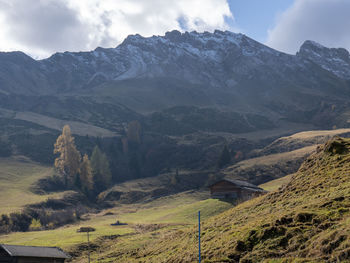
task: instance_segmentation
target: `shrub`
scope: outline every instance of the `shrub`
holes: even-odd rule
[[[31,223],[32,218],[28,215],[24,213],[11,213],[10,216],[11,227],[11,231],[20,231],[24,232],[28,230]]]
[[[38,219],[33,218],[29,227],[30,230],[41,230],[42,228],[42,226],[40,220]]]

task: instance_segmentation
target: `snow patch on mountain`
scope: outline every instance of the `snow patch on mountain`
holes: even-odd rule
[[[35,90],[37,80],[43,88],[50,87],[54,92],[75,89],[84,89],[88,87],[94,87],[109,81],[143,78],[173,78],[208,87],[231,88],[235,87],[243,80],[285,78],[292,72],[302,73],[311,81],[317,84],[317,78],[310,67],[315,64],[343,79],[350,79],[350,63],[349,52],[344,49],[327,48],[313,41],[306,41],[296,56],[283,53],[268,47],[242,34],[217,30],[213,33],[181,32],[174,30],[162,36],[143,37],[137,34],[128,36],[120,45],[114,48],[103,48],[99,47],[90,52],[71,52],[57,53],[47,59],[35,61],[21,52],[0,53],[0,65],[15,72],[20,72],[25,64],[26,76],[36,76],[32,87],[26,91]],[[21,89],[22,83],[12,84]],[[11,83],[20,77],[12,78]]]
[[[316,42],[308,40],[304,42],[297,54],[301,58],[309,60],[318,65],[324,69],[331,72],[337,76],[344,79],[350,79],[350,54],[346,49],[342,48],[327,48]]]

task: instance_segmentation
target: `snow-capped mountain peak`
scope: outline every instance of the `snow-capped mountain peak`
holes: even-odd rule
[[[15,81],[26,74],[34,79],[32,88],[25,91],[35,90],[38,82],[42,83],[42,89],[48,92],[60,90],[68,91],[98,86],[105,82],[131,79],[154,78],[171,78],[206,86],[232,89],[242,80],[257,78],[268,80],[278,78],[284,79],[292,72],[299,72],[310,73],[309,79],[314,82],[318,82],[310,72],[310,63],[315,64],[343,79],[350,79],[350,64],[349,53],[344,49],[327,48],[313,41],[306,41],[296,56],[286,54],[268,47],[242,34],[225,31],[216,30],[212,33],[208,32],[199,33],[194,31],[190,32],[180,32],[175,30],[166,33],[162,36],[144,37],[138,34],[128,36],[121,44],[114,48],[98,48],[90,52],[71,52],[57,53],[47,59],[36,61],[23,54],[19,56],[14,53],[0,55],[0,65],[7,70],[13,71],[13,75],[17,74],[21,63],[26,66],[29,62],[31,67],[22,67],[21,77],[11,78],[11,87],[17,87],[20,91],[24,85]],[[4,79],[8,78],[4,75]]]
[[[314,41],[306,40],[300,48],[300,49],[296,56],[298,56],[311,61],[320,66],[324,69],[331,72],[341,78],[350,79],[350,54],[346,49],[342,48],[328,48]]]

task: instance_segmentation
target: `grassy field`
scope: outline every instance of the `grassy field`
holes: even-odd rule
[[[203,219],[209,218],[209,217],[220,213],[232,207],[232,204],[215,199],[209,199],[198,201],[193,200],[190,196],[179,194],[172,199],[173,196],[163,198],[160,200],[156,201],[153,207],[142,208],[133,213],[120,213],[117,218],[124,222],[129,222],[143,224],[160,223],[183,224],[191,224],[196,223],[197,217],[197,213],[200,209]],[[190,202],[191,198],[194,202]]]
[[[197,222],[197,213],[200,209],[203,219],[213,216],[234,206],[232,203],[221,201],[217,199],[210,199],[209,191],[188,191],[168,196],[162,197],[150,202],[120,205],[110,209],[104,210],[94,217],[99,218],[103,217],[104,219],[125,222],[129,224],[193,224]]]
[[[31,185],[39,179],[52,174],[52,168],[35,163],[24,157],[16,157],[12,158],[0,158],[0,214],[8,213],[21,210],[24,205],[45,201],[49,197],[58,197],[62,195],[61,193],[46,195],[37,195],[30,191]]]
[[[80,227],[89,226],[93,226],[97,231],[90,233],[90,240],[94,241],[98,237],[110,235],[121,235],[133,232],[133,228],[127,226],[123,226],[113,227],[109,225],[114,222],[111,218],[102,219],[100,218],[95,218],[79,224],[71,225],[52,230],[40,231],[26,232],[22,232],[12,233],[8,235],[0,235],[0,243],[14,244],[21,245],[44,246],[57,246],[65,249],[73,245],[83,243],[87,241],[86,233],[78,233],[77,231]]]
[[[13,233],[0,236],[0,243],[28,245],[53,246],[58,246],[64,248],[68,248],[81,243],[86,242],[86,235],[76,232],[76,230],[82,226],[91,226],[97,229],[91,235],[91,240],[93,241],[104,236],[119,235],[125,235],[133,233],[138,233],[146,226],[156,224],[160,224],[164,227],[173,227],[180,228],[197,222],[197,214],[199,209],[201,211],[203,220],[220,213],[232,207],[232,204],[214,199],[206,199],[208,195],[206,192],[186,192],[171,196],[160,198],[152,202],[140,204],[125,205],[102,211],[101,213],[88,215],[88,218],[78,224],[74,224],[48,231],[38,231],[19,233]],[[111,224],[118,221],[129,224],[124,226],[111,226]]]

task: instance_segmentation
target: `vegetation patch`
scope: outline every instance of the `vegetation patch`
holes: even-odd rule
[[[49,198],[59,198],[63,196],[63,193],[39,194],[32,191],[33,187],[37,181],[53,174],[53,168],[36,163],[24,157],[18,156],[17,157],[7,158],[0,158],[0,182],[1,186],[0,197],[0,214],[8,214],[12,212],[18,212],[22,210],[25,205],[46,201]]]

